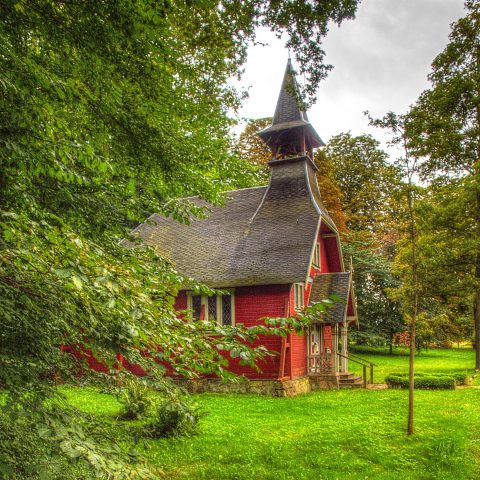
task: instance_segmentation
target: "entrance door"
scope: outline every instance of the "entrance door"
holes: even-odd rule
[[[322,338],[322,328],[320,324],[314,323],[309,327],[308,344],[307,361],[308,369],[308,373],[321,373],[321,354],[323,345]]]

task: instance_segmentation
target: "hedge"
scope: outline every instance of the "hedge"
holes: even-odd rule
[[[454,389],[457,383],[453,375],[423,375],[415,375],[414,383],[414,387],[418,389]],[[409,388],[409,379],[407,375],[398,375],[392,374],[385,377],[385,382],[392,388]]]
[[[439,373],[435,374],[431,373],[415,373],[415,378],[420,377],[453,377],[455,381],[456,385],[465,385],[468,383],[469,375],[466,373],[460,373]],[[409,374],[407,373],[396,373],[391,376],[399,377],[403,377],[408,378]]]

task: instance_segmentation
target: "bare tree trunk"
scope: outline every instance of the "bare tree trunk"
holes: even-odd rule
[[[414,432],[414,377],[415,355],[416,333],[416,318],[414,322],[413,318],[412,319],[409,332],[410,336],[409,368],[409,391],[408,414],[408,423],[407,434],[411,436]]]
[[[412,185],[412,180],[410,175],[408,183],[408,208],[412,249],[412,291],[413,295],[412,299],[410,324],[409,331],[410,341],[409,364],[409,391],[408,414],[408,423],[407,434],[411,436],[414,432],[414,373],[415,359],[416,337],[416,324],[418,309],[418,286],[417,243],[416,245],[417,236],[413,202],[414,204]]]
[[[474,314],[475,348],[476,355],[475,366],[475,370],[480,370],[480,245],[477,245],[475,268],[475,278],[476,282],[473,308]],[[476,203],[476,225],[477,229],[476,233],[477,241],[480,241],[480,192],[477,184]],[[479,182],[480,168],[480,141],[477,146],[477,161],[474,167],[474,174],[477,182]],[[480,106],[477,104],[476,111],[476,126],[479,131],[480,129]],[[477,47],[477,68],[480,64],[480,47]]]
[[[475,350],[476,352],[475,369],[480,371],[480,251],[477,250],[475,266],[475,276],[476,284],[473,305],[474,326],[475,336]],[[480,192],[477,192],[476,198],[477,216],[476,220],[477,222],[477,239],[480,240]]]

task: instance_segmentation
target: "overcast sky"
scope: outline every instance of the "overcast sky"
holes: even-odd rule
[[[339,27],[333,25],[324,43],[327,63],[334,66],[327,79],[320,84],[317,103],[308,111],[310,121],[325,142],[332,136],[342,132],[350,131],[354,134],[370,133],[383,142],[387,138],[377,129],[371,128],[362,112],[368,110],[375,116],[381,116],[390,110],[403,114],[428,85],[427,78],[432,60],[447,44],[451,23],[463,15],[463,0],[362,0],[355,19],[344,23]],[[240,112],[241,117],[252,118],[273,116],[274,110],[288,55],[283,43],[266,30],[261,30],[257,39],[270,45],[250,47],[242,87],[250,87],[249,96]]]

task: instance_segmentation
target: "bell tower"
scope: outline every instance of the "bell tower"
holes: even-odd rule
[[[274,115],[272,125],[257,133],[270,148],[272,153],[272,162],[280,161],[285,159],[299,157],[307,157],[313,162],[313,149],[326,145],[325,144],[310,123],[304,108],[301,103],[299,88],[295,78],[294,70],[289,58],[286,68]]]

